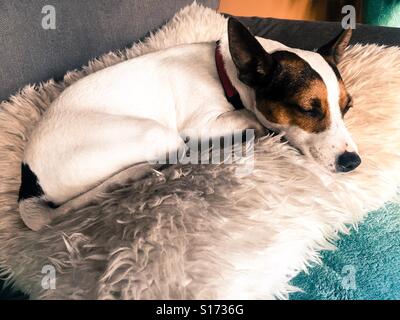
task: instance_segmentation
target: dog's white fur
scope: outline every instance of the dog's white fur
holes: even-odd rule
[[[331,67],[318,53],[289,48],[275,41],[257,38],[268,53],[281,50],[294,52],[308,63],[321,76],[327,87],[332,126],[325,132],[318,134],[310,134],[297,127],[290,127],[271,123],[256,110],[256,103],[253,90],[240,81],[229,51],[227,34],[221,41],[221,50],[229,77],[239,92],[246,108],[252,112],[238,111],[226,100],[215,65],[215,43],[208,43],[184,45],[153,53],[126,61],[88,76],[66,89],[52,105],[34,132],[25,152],[25,161],[38,177],[47,201],[61,204],[87,191],[114,174],[134,164],[153,160],[161,157],[165,154],[185,147],[182,136],[215,137],[227,135],[234,131],[252,128],[262,130],[261,124],[255,120],[254,113],[260,122],[268,128],[283,131],[289,141],[307,155],[312,155],[325,167],[334,167],[337,157],[346,151],[355,151],[356,147],[345,126],[340,113],[338,81]],[[310,147],[317,151],[311,154]]]
[[[86,191],[102,180],[134,164],[154,160],[171,151],[184,148],[183,136],[222,136],[235,130],[261,126],[248,112],[236,111],[226,99],[217,74],[214,61],[215,43],[205,43],[179,46],[133,59],[100,71],[79,81],[64,91],[52,105],[34,132],[26,150],[24,160],[38,177],[47,199],[56,203],[62,203]]]

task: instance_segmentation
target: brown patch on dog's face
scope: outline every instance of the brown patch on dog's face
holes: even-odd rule
[[[277,60],[281,67],[279,74],[272,78],[266,86],[256,88],[257,110],[270,122],[287,126],[297,126],[309,133],[317,133],[322,132],[329,128],[330,124],[330,114],[328,102],[328,92],[325,84],[319,74],[312,69],[305,61],[295,54],[287,51],[279,51],[272,54],[273,58]]]

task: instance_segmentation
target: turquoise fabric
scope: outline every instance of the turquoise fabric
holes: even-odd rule
[[[299,274],[292,282],[295,286],[302,288],[304,292],[291,294],[290,299],[295,300],[350,300],[354,299],[361,300],[400,300],[400,204],[389,204],[383,209],[370,213],[365,222],[360,226],[358,231],[353,230],[349,236],[343,236],[337,243],[338,250],[322,253],[323,264],[312,268],[308,274],[304,273]]]
[[[374,25],[394,27],[400,27],[400,0],[365,0],[363,6],[363,22]]]

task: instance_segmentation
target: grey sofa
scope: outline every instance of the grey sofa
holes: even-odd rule
[[[60,80],[66,71],[75,69],[87,63],[90,59],[112,50],[123,48],[144,37],[151,31],[159,27],[169,19],[181,8],[193,2],[192,0],[54,0],[8,0],[0,2],[0,55],[1,59],[0,70],[0,100],[4,100],[28,83],[32,84],[52,78]],[[42,20],[46,18],[48,12],[42,13],[42,8],[50,4],[55,8],[56,28],[47,30],[42,27]],[[218,8],[218,0],[200,0],[196,1],[213,8]]]
[[[50,2],[45,0],[9,0],[0,2],[0,100],[8,99],[14,93],[28,83],[32,84],[52,78],[60,80],[66,71],[78,68],[93,58],[111,50],[123,48],[144,37],[152,30],[156,29],[172,17],[175,12],[193,0],[186,0],[54,0],[50,3],[56,8],[56,30],[43,30],[41,22],[44,16],[41,9]],[[255,34],[280,41],[290,46],[313,49],[332,38],[341,29],[338,23],[325,23],[253,18],[240,18]],[[400,45],[400,29],[364,26],[360,25],[355,32],[353,42]],[[20,294],[12,294],[6,290],[0,291],[0,298],[23,298]],[[218,5],[218,0],[196,0],[215,9]]]

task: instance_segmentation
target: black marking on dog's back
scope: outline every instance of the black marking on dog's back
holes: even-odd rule
[[[21,184],[19,192],[18,202],[27,199],[36,197],[40,197],[44,195],[44,192],[38,181],[38,179],[35,173],[30,169],[29,165],[22,163],[21,168]]]
[[[18,198],[18,202],[28,199],[41,197],[45,195],[44,191],[40,185],[37,177],[35,173],[30,169],[29,165],[22,163],[21,166],[21,184]],[[50,208],[54,209],[59,207],[59,206],[50,201],[46,201],[46,203]]]

